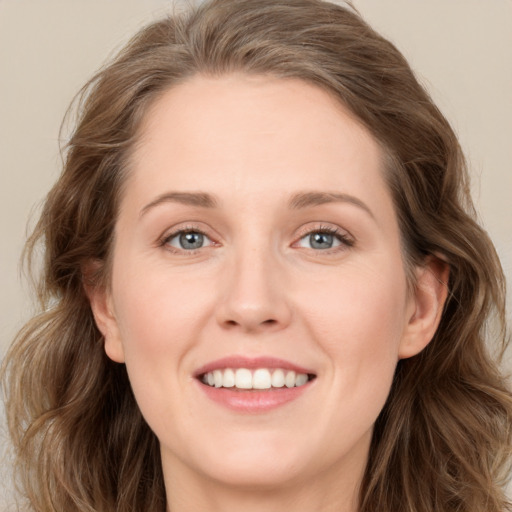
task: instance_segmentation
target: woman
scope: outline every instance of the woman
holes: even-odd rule
[[[6,360],[5,377],[10,430],[17,452],[21,480],[33,510],[97,511],[278,510],[291,506],[300,511],[502,511],[510,509],[502,490],[510,460],[512,400],[508,388],[484,342],[490,316],[496,315],[498,328],[492,340],[500,350],[506,347],[503,275],[491,241],[474,220],[463,157],[453,131],[413,76],[401,54],[348,9],[319,1],[215,0],[188,13],[148,26],[85,87],[76,129],[70,141],[63,174],[48,197],[42,217],[28,245],[29,256],[40,240],[45,244],[45,268],[39,291],[45,310],[22,330]]]

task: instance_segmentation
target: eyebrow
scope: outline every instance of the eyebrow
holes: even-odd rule
[[[219,202],[210,194],[199,192],[169,192],[161,195],[143,207],[139,215],[142,216],[149,210],[161,204],[169,202],[173,202],[191,206],[196,206],[206,208],[215,208]]]
[[[348,194],[318,191],[312,191],[310,192],[302,192],[292,195],[288,203],[289,209],[303,209],[307,208],[335,202],[348,203],[357,206],[367,213],[374,219],[376,219],[368,206],[358,198]],[[143,207],[139,215],[142,216],[149,210],[163,203],[172,202],[178,203],[190,206],[196,206],[204,208],[214,208],[218,206],[218,202],[216,198],[209,194],[201,192],[169,192],[161,195]]]
[[[303,192],[295,194],[290,198],[289,205],[290,209],[300,209],[317,206],[329,203],[348,203],[357,206],[370,215],[374,219],[376,218],[369,207],[362,201],[356,197],[348,194],[318,191],[314,191],[312,192]]]

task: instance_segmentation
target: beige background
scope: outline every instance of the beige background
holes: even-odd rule
[[[0,358],[18,328],[31,312],[30,299],[18,276],[18,262],[28,219],[58,175],[59,169],[58,131],[61,120],[70,101],[79,88],[115,49],[119,48],[135,30],[151,19],[162,15],[171,8],[171,2],[162,0],[0,0],[0,229],[1,237],[0,266]],[[510,283],[512,279],[512,33],[512,0],[354,0],[355,5],[371,24],[394,42],[405,55],[442,110],[453,124],[470,159],[474,193],[483,223],[494,239]],[[7,474],[9,465],[0,459],[0,468]],[[0,510],[4,508],[0,491]],[[5,441],[0,436],[0,450]]]

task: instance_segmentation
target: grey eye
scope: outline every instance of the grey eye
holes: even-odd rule
[[[329,249],[340,246],[344,243],[348,243],[341,240],[339,235],[323,231],[316,231],[310,233],[306,235],[300,239],[297,245],[300,247],[302,247],[319,250],[324,250]]]
[[[328,249],[333,247],[334,239],[335,241],[333,234],[324,233],[316,232],[318,233],[313,233],[309,235],[309,241],[311,248],[318,249]]]
[[[185,233],[180,234],[179,239],[180,244],[183,249],[197,249],[203,246],[204,237],[201,233],[193,232]]]
[[[174,235],[168,239],[167,244],[173,247],[184,250],[192,250],[199,249],[211,242],[208,237],[201,233],[196,231],[187,231],[185,232],[181,232]]]

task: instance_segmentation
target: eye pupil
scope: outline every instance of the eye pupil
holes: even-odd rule
[[[183,249],[197,249],[202,247],[204,242],[204,237],[201,233],[195,232],[189,232],[180,234],[179,240],[180,244]]]
[[[324,233],[314,233],[310,235],[310,247],[317,249],[330,249],[333,245],[334,237],[332,234]]]

